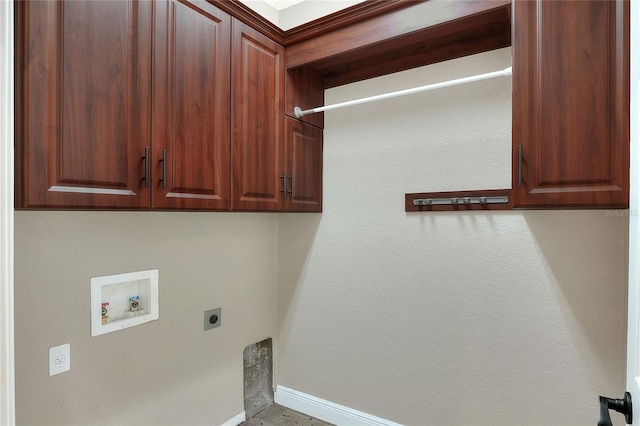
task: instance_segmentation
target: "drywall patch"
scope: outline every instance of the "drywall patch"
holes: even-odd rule
[[[245,414],[248,419],[274,402],[273,381],[273,362],[272,339],[270,338],[248,346],[244,349],[244,400]]]

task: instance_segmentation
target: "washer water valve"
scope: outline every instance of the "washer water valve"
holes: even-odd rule
[[[123,312],[123,317],[126,318],[136,317],[145,314],[145,310],[140,305],[140,295],[129,296],[130,309]]]
[[[102,322],[103,325],[108,323],[109,321],[109,316],[106,314],[108,313],[107,306],[109,306],[109,302],[105,302],[101,304]]]
[[[140,296],[139,295],[128,297],[131,305],[131,311],[137,311],[139,308],[139,302]]]

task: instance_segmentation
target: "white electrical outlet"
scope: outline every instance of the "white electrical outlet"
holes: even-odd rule
[[[69,343],[58,346],[49,348],[49,375],[51,376],[59,374],[70,370],[70,344]]]

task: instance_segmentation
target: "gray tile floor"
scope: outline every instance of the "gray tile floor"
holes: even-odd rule
[[[258,413],[251,418],[241,424],[240,426],[335,426],[330,423],[325,422],[302,413],[286,408],[274,403]]]

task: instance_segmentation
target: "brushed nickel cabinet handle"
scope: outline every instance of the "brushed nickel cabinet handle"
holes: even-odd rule
[[[162,176],[160,180],[162,183],[162,190],[166,189],[166,153],[167,153],[166,149],[162,149],[162,157],[160,161],[162,162]]]
[[[150,147],[146,145],[145,149],[145,153],[143,157],[145,163],[144,166],[144,175],[142,179],[140,179],[144,181],[144,186],[145,188],[149,188],[149,184],[150,164]]]
[[[280,176],[282,185],[282,189],[280,191],[282,195],[283,199],[287,197],[287,193],[286,176],[286,171],[283,171],[282,175]]]
[[[522,168],[523,160],[523,146],[519,144],[518,149],[518,186],[522,186],[523,180],[523,172]]]
[[[291,199],[295,198],[294,197],[294,174],[292,171],[289,178],[288,178],[290,182],[290,189],[288,192]]]

